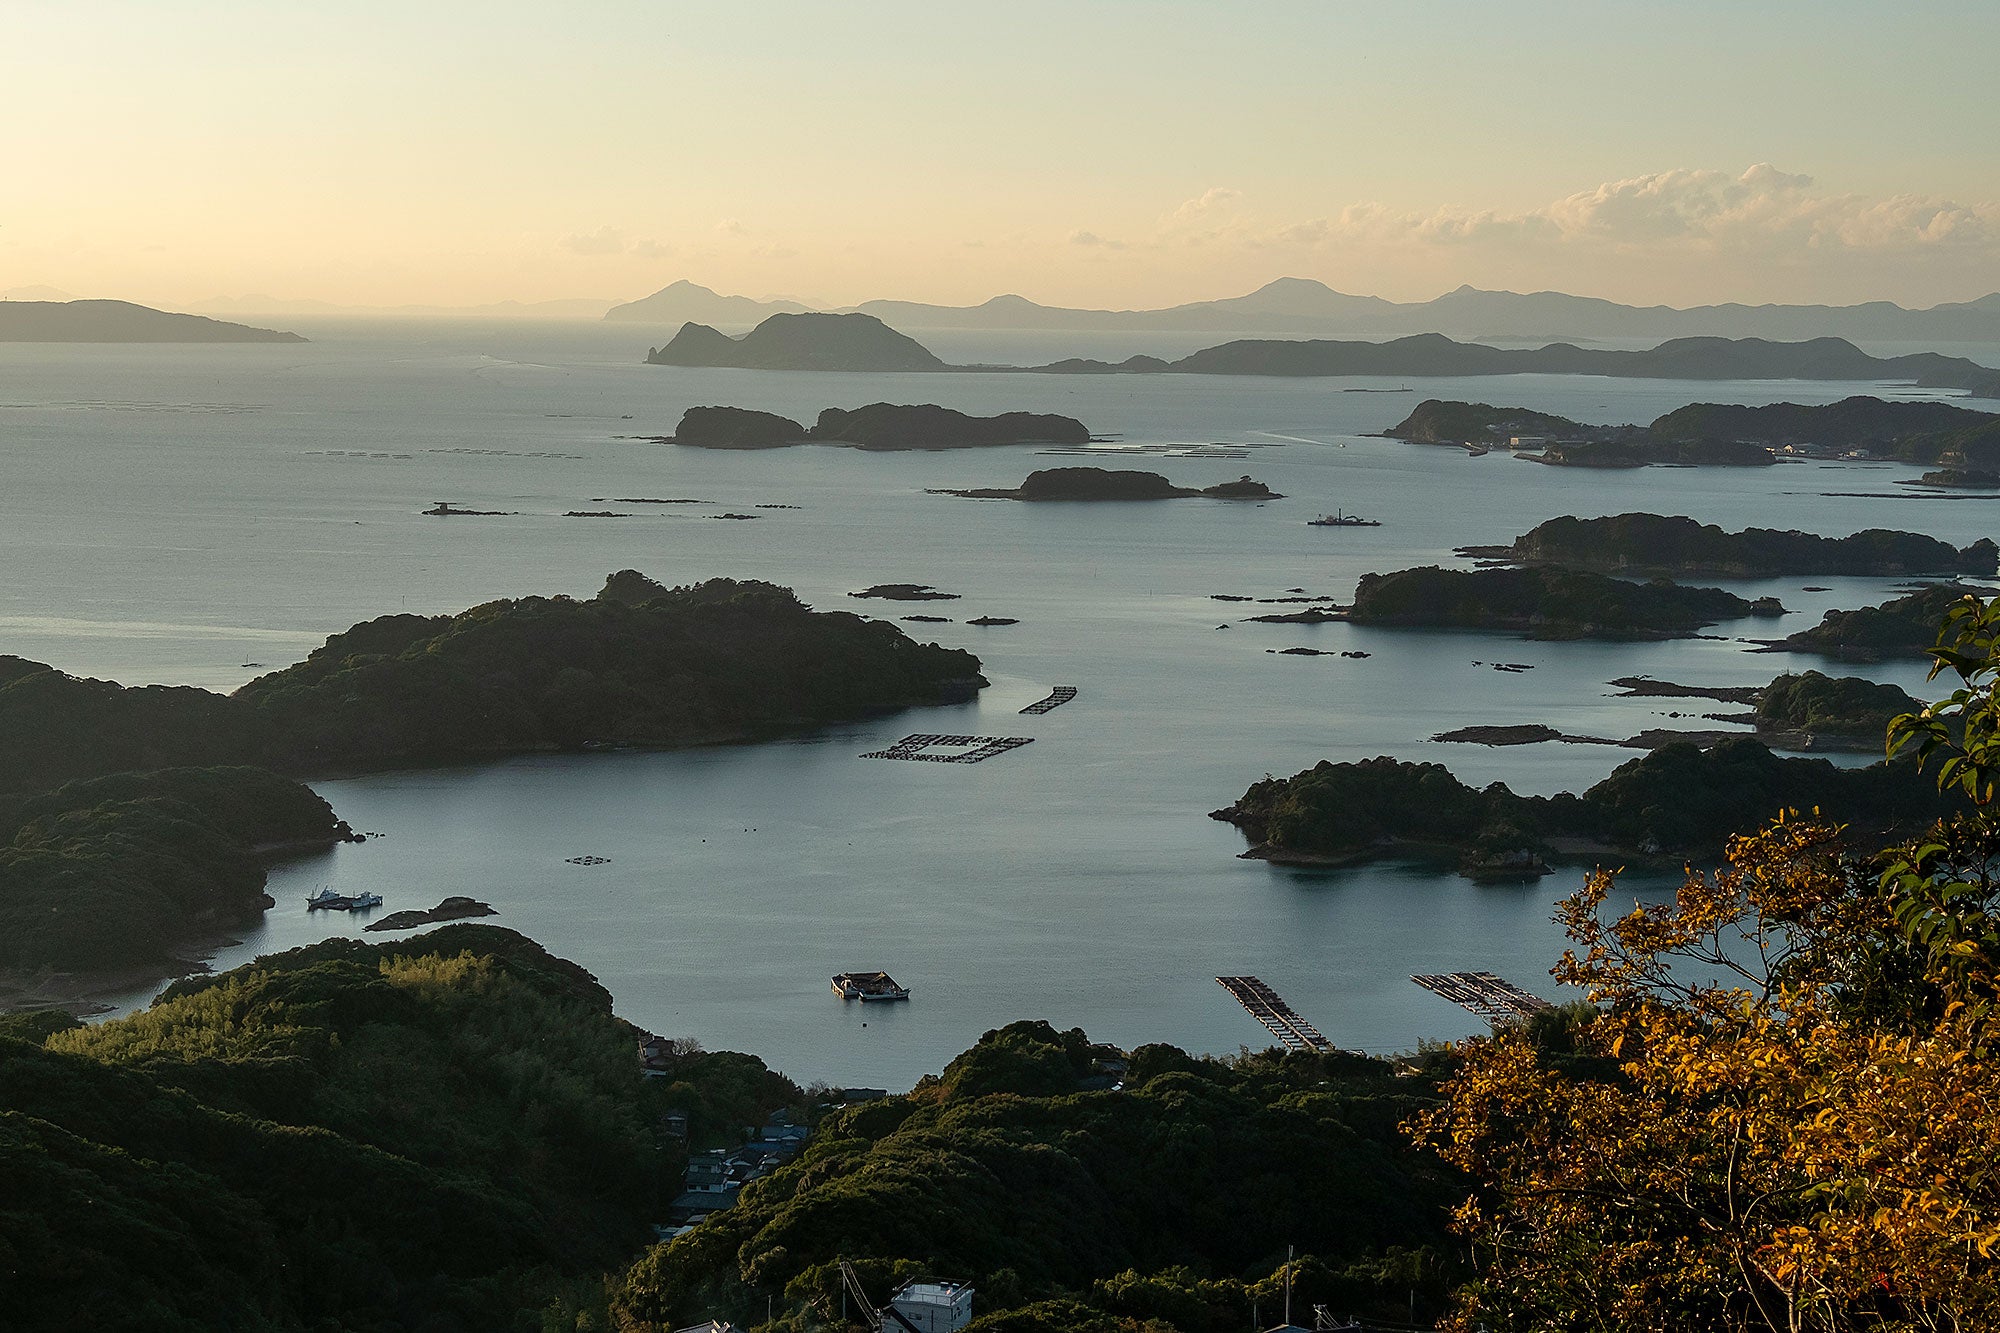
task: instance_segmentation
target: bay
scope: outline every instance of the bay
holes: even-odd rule
[[[1734,581],[1743,595],[1778,594],[1793,614],[1667,644],[1535,643],[1484,635],[1242,624],[1255,608],[1210,596],[1349,595],[1362,572],[1450,561],[1456,545],[1503,542],[1555,513],[1680,512],[1728,527],[1915,528],[1962,544],[1993,531],[1991,502],[1925,500],[1894,484],[1917,469],[1860,462],[1592,473],[1370,438],[1427,396],[1505,402],[1597,421],[1644,421],[1689,401],[1826,402],[1879,385],[1651,382],[1564,377],[1408,381],[768,373],[645,367],[645,331],[584,324],[330,321],[298,325],[313,343],[270,347],[0,347],[0,649],[116,680],[232,687],[377,614],[451,612],[498,596],[593,593],[609,571],[632,566],[671,584],[720,575],[782,582],[822,609],[952,618],[907,631],[979,653],[994,684],[973,704],[873,719],[789,742],[673,753],[566,756],[314,784],[347,820],[384,836],[274,870],[265,925],[214,956],[218,968],[362,924],[303,910],[312,887],[382,891],[391,911],[463,892],[495,904],[498,918],[594,971],[642,1027],[756,1053],[800,1079],[904,1088],[998,1023],[1035,1016],[1125,1045],[1159,1039],[1210,1052],[1268,1040],[1212,977],[1261,974],[1339,1045],[1383,1052],[1476,1030],[1478,1021],[1409,983],[1411,972],[1488,968],[1547,995],[1560,940],[1548,917],[1574,870],[1526,887],[1482,888],[1418,864],[1308,873],[1237,860],[1241,835],[1205,817],[1261,775],[1377,754],[1444,762],[1465,780],[1545,793],[1594,783],[1632,752],[1566,744],[1491,750],[1426,740],[1468,723],[1539,722],[1594,735],[1703,724],[1698,701],[1611,698],[1605,682],[1626,674],[1735,686],[1823,662],[1749,653],[1739,636],[1774,637],[1894,592],[1885,580]],[[873,401],[1063,412],[1116,439],[1106,453],[1195,487],[1250,473],[1289,497],[1269,504],[1029,505],[928,495],[929,488],[1012,485],[1033,468],[1080,461],[1023,448],[913,454],[806,448],[744,455],[655,445],[688,406],[719,402],[794,415]],[[858,756],[917,731],[1033,737],[1035,743],[978,765],[893,763]],[[962,334],[927,339],[953,360],[1111,353],[1068,337]],[[879,967],[914,990],[907,1006],[842,1004],[827,988],[830,973]],[[882,582],[934,583],[960,599],[919,605],[851,600],[848,592]],[[1304,520],[1335,507],[1381,519],[1376,529],[1314,529]],[[1080,687],[1078,700],[1040,717],[1017,712],[1059,682]],[[510,517],[440,519],[420,513],[438,499]],[[1247,458],[1182,458],[1149,451],[1241,445]],[[1858,669],[1919,691],[1920,666]],[[1274,656],[1288,646],[1367,652],[1367,658]],[[613,509],[629,518],[564,518],[572,509]]]

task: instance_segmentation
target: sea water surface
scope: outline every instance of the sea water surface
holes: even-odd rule
[[[1792,613],[1665,644],[1543,643],[1486,635],[1244,623],[1265,607],[1213,597],[1349,596],[1361,573],[1453,561],[1458,545],[1500,543],[1557,513],[1680,512],[1729,527],[1910,528],[1964,543],[1994,531],[1992,499],[1927,499],[1897,484],[1918,469],[1862,463],[1588,472],[1374,438],[1426,396],[1504,402],[1594,421],[1645,421],[1690,401],[1827,402],[1881,385],[1640,381],[1544,376],[1416,381],[780,373],[640,365],[649,331],[581,323],[330,322],[295,324],[313,343],[265,347],[0,346],[0,648],[82,675],[227,688],[293,661],[354,621],[533,593],[590,596],[612,570],[635,567],[671,585],[719,575],[781,582],[821,609],[951,618],[906,631],[978,653],[993,684],[975,703],[870,719],[784,742],[675,752],[550,756],[313,784],[369,841],[275,868],[266,922],[211,959],[217,969],[365,924],[303,909],[313,887],[381,891],[391,911],[465,893],[607,984],[622,1015],[651,1030],[756,1053],[797,1078],[904,1088],[1001,1022],[1035,1016],[1125,1046],[1156,1040],[1213,1052],[1270,1040],[1212,978],[1255,972],[1341,1046],[1384,1052],[1480,1029],[1480,1021],[1411,984],[1412,972],[1487,968],[1555,998],[1553,902],[1579,881],[1573,869],[1528,886],[1483,887],[1414,863],[1308,873],[1238,859],[1242,836],[1206,816],[1263,775],[1380,754],[1445,763],[1464,780],[1542,793],[1587,787],[1635,752],[1586,744],[1484,749],[1428,739],[1468,723],[1544,722],[1574,733],[1621,736],[1652,726],[1704,727],[1704,701],[1616,698],[1606,682],[1625,674],[1733,686],[1824,663],[1749,647],[1897,591],[1888,580],[1731,582],[1743,595],[1777,594]],[[719,402],[794,415],[873,401],[1066,413],[1111,439],[1104,455],[1197,486],[1250,474],[1287,495],[1281,502],[1049,505],[953,499],[932,488],[1011,485],[1035,468],[1081,461],[1028,447],[888,455],[817,447],[737,454],[654,444],[689,406]],[[1010,361],[1187,347],[964,333],[925,339],[949,359]],[[1034,743],[978,765],[895,763],[859,756],[917,731],[1032,737]],[[832,972],[881,968],[914,991],[908,1005],[844,1005],[828,988]],[[848,593],[884,582],[932,583],[957,601],[859,602]],[[1311,529],[1304,520],[1336,507],[1382,520],[1379,529]],[[1057,683],[1082,692],[1051,714],[1018,714]],[[1922,690],[1920,665],[1849,669]],[[436,519],[420,513],[439,499],[508,516]],[[1279,656],[1292,645],[1368,656]],[[1243,458],[1180,457],[1223,444]]]

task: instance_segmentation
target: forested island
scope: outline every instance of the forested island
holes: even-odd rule
[[[79,343],[301,343],[308,341],[298,334],[242,325],[201,316],[169,312],[119,300],[79,299],[67,301],[0,301],[0,342]]]
[[[711,449],[759,449],[801,444],[830,444],[875,451],[926,450],[1030,444],[1086,444],[1092,438],[1087,428],[1074,419],[1052,414],[1010,412],[988,417],[973,416],[936,405],[904,405],[877,403],[853,409],[824,408],[812,428],[775,414],[733,407],[697,407],[686,410],[673,436],[657,437],[663,442]]]
[[[1514,631],[1533,638],[1642,640],[1687,636],[1721,620],[1783,614],[1773,599],[1749,600],[1718,588],[1682,585],[1663,580],[1638,583],[1589,572],[1544,567],[1502,568],[1461,571],[1429,566],[1382,574],[1370,573],[1361,577],[1351,606],[1322,618],[1369,625]]]
[[[1287,1244],[1306,1243],[1290,1274],[1296,1298],[1358,1312],[1436,1311],[1458,1274],[1444,1220],[1463,1183],[1402,1135],[1400,1122],[1437,1098],[1437,1077],[1359,1055],[1266,1052],[1218,1061],[1157,1044],[1126,1052],[1032,1021],[995,1029],[908,1095],[844,1105],[837,1090],[803,1090],[750,1056],[677,1045],[655,1078],[642,1078],[632,1029],[591,974],[504,928],[462,924],[382,946],[338,938],[174,985],[150,1010],[86,1028],[53,1013],[0,1019],[0,1154],[10,1317],[29,1327],[315,1329],[675,1328],[718,1317],[761,1323],[769,1302],[788,1318],[838,1298],[842,1257],[883,1295],[911,1277],[943,1272],[976,1285],[981,1328],[1117,1330],[1123,1320],[1150,1319],[1161,1333],[1222,1333],[1278,1299]],[[650,1245],[692,1151],[735,1142],[778,1110],[813,1133],[798,1161],[744,1188],[737,1203],[669,1244]]]
[[[1638,574],[1714,576],[1756,578],[1801,575],[1895,576],[1916,574],[1991,575],[2000,567],[2000,548],[1985,537],[1960,550],[1928,535],[1872,528],[1840,539],[1796,531],[1755,528],[1733,533],[1683,516],[1630,513],[1591,519],[1563,516],[1541,523],[1506,546],[1462,548],[1460,555],[1518,563]]]
[[[1824,406],[1781,404],[1758,407],[1692,403],[1643,426],[1590,424],[1521,408],[1429,399],[1383,435],[1416,443],[1496,447],[1519,441],[1522,457],[1558,466],[1631,467],[1650,465],[1767,465],[1776,461],[1774,450],[1792,449],[1808,454],[1862,450],[1873,456],[1920,464],[1986,467],[2000,466],[2000,415],[1938,403],[1857,396]]]
[[[1141,354],[1117,363],[1077,357],[1039,366],[949,365],[915,341],[870,314],[780,313],[772,315],[735,339],[705,324],[687,322],[666,346],[648,349],[647,364],[777,370],[904,371],[1064,374],[1182,374],[1311,377],[1375,376],[1438,377],[1550,374],[1691,380],[1781,379],[1898,382],[2000,398],[2000,372],[1968,360],[1930,352],[1885,358],[1873,357],[1844,339],[1826,337],[1790,342],[1754,338],[1682,337],[1639,351],[1588,349],[1560,342],[1533,349],[1504,349],[1427,332],[1382,342],[1314,339],[1244,339],[1209,347],[1171,361]]]
[[[1254,845],[1246,856],[1287,864],[1351,864],[1399,852],[1447,851],[1459,857],[1462,871],[1477,878],[1503,868],[1546,869],[1545,858],[1557,855],[1719,855],[1725,838],[1742,830],[1748,811],[1819,810],[1826,818],[1849,823],[1856,846],[1876,847],[1967,805],[1913,776],[1913,765],[1880,763],[1863,768],[1843,768],[1821,759],[1779,757],[1757,740],[1739,736],[1712,745],[1669,744],[1628,762],[1580,795],[1518,796],[1499,782],[1482,790],[1466,786],[1441,765],[1380,758],[1348,763],[1326,761],[1288,778],[1265,778],[1211,817],[1236,825]]]
[[[1832,658],[1863,662],[1924,657],[1936,643],[1938,628],[1947,613],[1969,595],[1985,595],[1985,590],[1939,583],[1871,607],[1826,612],[1820,624],[1772,643],[1770,648],[1818,654]]]
[[[35,991],[39,970],[146,964],[168,969],[176,949],[255,919],[264,905],[262,852],[327,844],[349,832],[297,777],[486,759],[527,752],[619,745],[676,746],[758,739],[906,706],[966,699],[986,684],[972,653],[913,642],[895,625],[842,612],[816,612],[776,585],[720,579],[671,590],[630,569],[613,575],[594,599],[530,598],[493,602],[455,616],[392,615],[352,627],[294,666],[256,678],[229,696],[193,688],[130,687],[71,677],[40,663],[0,657],[0,907],[14,924],[0,953],[0,996]]]
[[[1267,500],[1284,498],[1266,485],[1247,476],[1204,488],[1175,487],[1164,475],[1147,471],[1115,470],[1086,466],[1041,469],[1030,474],[1018,488],[957,489],[938,492],[963,498],[985,498],[1030,501],[1144,501],[1198,497],[1234,500]]]

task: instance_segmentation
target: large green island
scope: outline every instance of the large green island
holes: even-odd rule
[[[1461,628],[1519,633],[1530,638],[1640,640],[1685,637],[1721,620],[1782,614],[1782,608],[1770,599],[1749,600],[1721,589],[1683,585],[1661,580],[1639,583],[1589,572],[1543,567],[1452,570],[1428,566],[1382,574],[1369,573],[1360,578],[1352,605],[1330,613],[1306,613],[1312,619],[1343,619],[1353,624],[1411,628]]]
[[[1080,421],[1058,415],[1015,411],[982,418],[932,404],[912,405],[877,403],[853,409],[825,408],[811,428],[776,414],[733,407],[697,407],[686,410],[673,436],[659,437],[663,442],[709,449],[764,449],[803,444],[838,445],[872,451],[931,450],[1028,444],[1085,444],[1092,438]]]
[[[1925,534],[1871,528],[1839,539],[1796,531],[1753,528],[1734,533],[1687,517],[1628,513],[1591,519],[1563,516],[1545,521],[1505,546],[1463,548],[1459,554],[1518,563],[1647,575],[1693,575],[1752,578],[1798,575],[1890,577],[1915,574],[1992,575],[2000,565],[2000,549],[1987,537],[1960,549]]]
[[[1833,404],[1806,406],[1783,403],[1757,407],[1695,403],[1669,412],[1645,426],[1591,424],[1522,408],[1443,400],[1426,400],[1383,435],[1411,442],[1485,448],[1515,445],[1519,457],[1557,466],[1632,467],[1651,465],[1770,465],[1780,452],[1804,456],[1862,452],[1870,456],[1925,465],[1942,464],[1957,468],[1991,468],[2000,462],[2000,415],[1942,403],[1855,396]]]

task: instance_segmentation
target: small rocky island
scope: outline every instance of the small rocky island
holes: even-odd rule
[[[1105,469],[1088,465],[1037,470],[1029,475],[1017,489],[955,489],[935,492],[966,498],[1032,501],[1145,501],[1198,497],[1232,500],[1272,500],[1284,497],[1248,476],[1204,488],[1178,487],[1161,474],[1146,471]]]
[[[1887,577],[1923,574],[1993,575],[2000,566],[2000,548],[1984,537],[1962,549],[1924,534],[1875,528],[1837,539],[1797,531],[1754,528],[1734,533],[1682,516],[1631,513],[1590,519],[1565,516],[1547,520],[1506,546],[1461,548],[1459,555],[1518,563],[1637,574],[1759,578],[1795,575]]]
[[[1741,827],[1744,812],[1819,808],[1827,818],[1848,823],[1851,843],[1867,850],[1965,805],[1961,797],[1941,795],[1930,782],[1913,782],[1903,764],[1842,768],[1822,759],[1779,757],[1753,738],[1731,738],[1705,749],[1692,744],[1669,744],[1628,762],[1580,795],[1519,796],[1498,782],[1481,790],[1468,786],[1440,765],[1381,758],[1345,763],[1324,762],[1288,778],[1265,778],[1212,817],[1238,826],[1253,844],[1245,856],[1283,864],[1330,866],[1355,864],[1387,855],[1445,854],[1457,858],[1461,872],[1478,879],[1519,877],[1545,872],[1550,857],[1711,856]]]
[[[420,925],[497,915],[496,909],[485,903],[465,896],[453,896],[443,899],[436,907],[426,910],[404,910],[395,912],[364,927],[367,932],[381,932],[409,929]]]
[[[1091,438],[1088,429],[1074,418],[1017,411],[982,418],[933,404],[907,405],[877,403],[854,409],[825,408],[812,428],[776,414],[734,407],[711,406],[687,409],[673,436],[658,439],[685,446],[716,449],[762,449],[804,444],[838,445],[872,451],[933,450],[1030,444],[1087,444]]]
[[[1617,697],[1702,699],[1748,707],[1748,711],[1705,714],[1709,721],[1752,724],[1756,738],[1777,749],[1884,754],[1888,724],[1897,716],[1918,711],[1924,706],[1897,686],[1854,677],[1830,677],[1814,670],[1798,674],[1781,674],[1767,686],[1725,687],[1690,686],[1632,676],[1610,682],[1621,689]],[[1745,734],[1740,732],[1652,729],[1624,739],[1569,734],[1546,724],[1471,725],[1431,736],[1431,741],[1502,746],[1555,742],[1611,745],[1650,750],[1669,744],[1710,745]]]
[[[1749,600],[1721,589],[1677,584],[1664,580],[1633,582],[1590,572],[1540,567],[1455,571],[1429,566],[1361,577],[1353,604],[1342,612],[1318,614],[1317,619],[1341,619],[1365,625],[1510,631],[1538,639],[1650,640],[1689,636],[1721,620],[1784,614],[1774,599]],[[1295,613],[1277,620],[1302,621],[1308,613]]]

